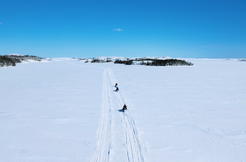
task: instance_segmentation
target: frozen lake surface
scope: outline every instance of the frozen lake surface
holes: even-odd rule
[[[214,161],[233,162],[246,161],[246,62],[234,60],[210,59],[185,59],[195,66],[182,66],[158,67],[135,65],[122,65],[110,63],[95,64],[69,59],[54,59],[49,62],[36,62],[17,64],[17,67],[0,68],[0,162],[74,162],[89,161],[108,162],[148,162],[160,161],[177,162],[210,162]],[[123,112],[119,111],[126,103],[128,111]],[[114,84],[118,82],[119,92],[115,92]]]

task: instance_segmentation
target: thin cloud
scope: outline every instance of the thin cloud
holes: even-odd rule
[[[0,25],[2,25],[2,22],[0,22]]]
[[[122,29],[118,28],[116,29],[113,30],[115,31],[124,31]]]

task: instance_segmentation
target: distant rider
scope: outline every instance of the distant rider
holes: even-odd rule
[[[127,109],[127,107],[125,103],[122,109],[122,111],[128,110]]]

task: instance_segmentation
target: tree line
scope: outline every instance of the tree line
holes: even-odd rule
[[[41,61],[42,59],[41,57],[30,55],[0,55],[0,67],[9,66],[16,66],[16,63],[20,63],[26,61],[31,61],[29,60],[36,61]]]

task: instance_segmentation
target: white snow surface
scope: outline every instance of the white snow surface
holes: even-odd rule
[[[173,66],[163,67],[127,65],[108,63],[85,63],[77,60],[65,58],[58,58],[48,62],[32,62],[25,64],[19,64],[15,67],[0,68],[0,102],[0,162],[79,162],[83,161],[102,162],[160,162],[164,161],[173,162],[239,162],[246,161],[246,64],[237,60],[209,59],[184,59],[195,64],[192,66]],[[120,111],[124,103],[128,109],[124,112]],[[115,92],[114,83],[118,83],[119,91]]]

